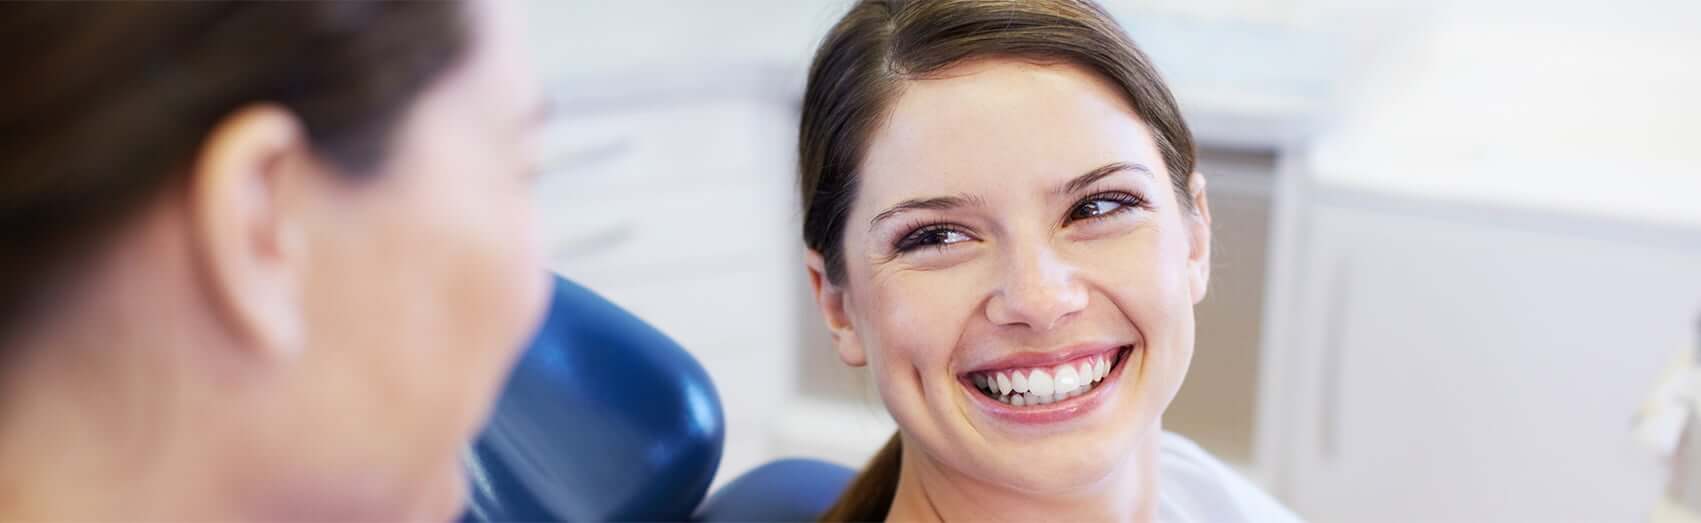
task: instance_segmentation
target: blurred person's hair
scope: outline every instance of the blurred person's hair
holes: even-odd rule
[[[43,2],[7,4],[0,20],[0,53],[9,58],[0,85],[0,345],[27,321],[25,317],[151,199],[184,182],[196,154],[213,127],[244,106],[276,103],[299,117],[316,153],[351,179],[373,172],[382,160],[393,130],[424,87],[468,53],[469,31],[463,4],[450,2]]]
[[[843,231],[856,191],[856,174],[869,141],[908,81],[930,79],[970,59],[1007,58],[1042,64],[1070,64],[1088,68],[1121,90],[1136,115],[1149,127],[1183,207],[1191,207],[1188,182],[1195,165],[1194,141],[1177,105],[1153,65],[1105,10],[1089,0],[863,0],[854,5],[823,39],[810,68],[799,130],[799,187],[803,209],[803,234],[806,245],[824,258],[826,278],[835,284],[844,282]],[[895,434],[868,464],[834,506],[822,516],[822,521],[877,521],[886,518],[896,491],[902,452],[901,438]]]

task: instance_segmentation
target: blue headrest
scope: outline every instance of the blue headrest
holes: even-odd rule
[[[854,479],[855,472],[843,466],[813,459],[792,458],[774,461],[749,471],[721,488],[698,509],[696,520],[707,522],[782,522],[815,521],[836,501]]]
[[[513,371],[489,424],[473,447],[469,467],[473,482],[468,519],[488,521],[679,521],[689,519],[708,488],[719,463],[724,438],[723,413],[714,388],[704,369],[682,347],[634,316],[575,283],[558,278],[547,319]]]

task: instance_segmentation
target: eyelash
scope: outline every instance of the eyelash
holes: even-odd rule
[[[1095,194],[1082,199],[1070,208],[1069,214],[1064,217],[1064,225],[1076,221],[1108,218],[1137,209],[1145,209],[1149,208],[1148,202],[1143,197],[1130,193],[1118,191],[1110,191]],[[1107,201],[1119,204],[1117,208],[1102,214],[1077,218],[1075,216],[1076,211],[1081,209],[1084,204],[1099,201]]]
[[[924,238],[934,233],[952,233],[968,237],[967,233],[954,226],[944,223],[930,223],[914,225],[912,232],[906,234],[899,239],[894,247],[895,251],[901,254],[923,248],[929,248],[942,249],[956,242],[945,243],[941,242],[931,243],[923,243]]]
[[[1064,225],[1078,221],[1110,218],[1132,210],[1149,208],[1148,203],[1143,197],[1125,192],[1114,191],[1095,194],[1082,199],[1072,206],[1063,221]],[[893,248],[896,253],[903,254],[922,248],[942,249],[961,241],[924,243],[929,236],[938,233],[954,234],[970,237],[968,233],[953,225],[941,222],[912,224],[908,229],[912,230],[898,239]],[[1076,218],[1075,213],[1086,203],[1105,201],[1116,203],[1120,206],[1108,212],[1091,216]]]

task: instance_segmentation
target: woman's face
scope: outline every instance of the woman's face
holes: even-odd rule
[[[960,65],[934,79],[907,82],[885,122],[872,135],[843,237],[845,277],[840,286],[827,285],[821,299],[841,355],[848,364],[871,366],[882,398],[911,446],[936,464],[979,481],[1027,493],[1077,490],[1108,478],[1131,460],[1140,442],[1157,436],[1160,417],[1183,381],[1194,346],[1193,306],[1205,295],[1210,222],[1199,177],[1194,198],[1173,185],[1150,132],[1114,85],[1080,67],[989,59]]]
[[[378,498],[352,501],[424,512],[408,518],[452,518],[461,501],[460,452],[481,426],[511,365],[543,314],[549,284],[538,245],[532,189],[534,145],[542,97],[519,49],[507,2],[484,2],[467,6],[474,37],[463,62],[425,90],[402,123],[380,172],[364,181],[324,175],[327,195],[306,234],[311,259],[305,287],[306,375],[313,376],[313,389],[300,394],[318,398],[314,439],[338,447],[310,449],[305,455],[344,462],[333,465],[364,485],[350,493]],[[307,475],[323,477],[324,463]]]

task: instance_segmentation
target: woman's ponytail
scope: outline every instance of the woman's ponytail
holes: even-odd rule
[[[902,451],[901,438],[896,432],[853,481],[851,485],[830,509],[821,516],[820,522],[856,522],[885,520],[893,502],[899,478]]]

